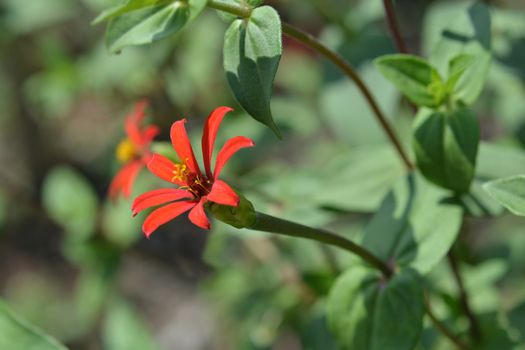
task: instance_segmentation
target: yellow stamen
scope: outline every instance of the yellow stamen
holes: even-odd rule
[[[129,138],[126,138],[121,141],[117,147],[116,152],[116,156],[118,160],[122,163],[125,163],[136,157],[137,153],[137,151],[135,147]]]
[[[175,164],[175,166],[172,173],[174,175],[171,180],[172,182],[181,181],[185,182],[187,180],[188,170],[186,165],[184,164]]]

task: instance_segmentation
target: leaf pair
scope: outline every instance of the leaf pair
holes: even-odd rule
[[[481,93],[490,60],[487,62],[485,57],[480,58],[469,54],[459,54],[449,61],[448,79],[443,80],[436,68],[423,59],[418,57],[409,55],[396,54],[383,56],[377,59],[375,63],[380,72],[389,80],[411,101],[420,107],[426,107],[436,109],[444,104],[453,101],[468,105],[472,104]],[[480,73],[480,66],[484,67]]]

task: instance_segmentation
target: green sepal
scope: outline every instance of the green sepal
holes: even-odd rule
[[[236,207],[226,205],[222,205],[215,203],[210,203],[209,208],[213,216],[217,219],[229,225],[233,226],[237,228],[247,228],[251,227],[255,224],[256,220],[256,213],[253,204],[247,199],[243,196],[238,194],[240,200],[238,206]]]

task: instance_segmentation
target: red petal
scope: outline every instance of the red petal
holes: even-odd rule
[[[217,179],[221,171],[224,166],[233,155],[238,151],[243,148],[252,147],[254,146],[254,142],[250,139],[246,137],[242,136],[238,136],[228,140],[218,154],[214,172],[214,179]]]
[[[145,220],[142,227],[144,234],[148,237],[160,226],[173,219],[192,208],[197,204],[194,202],[182,201],[184,202],[178,202],[172,203],[157,209],[152,212]]]
[[[239,198],[237,194],[233,190],[230,186],[223,181],[219,180],[215,180],[211,190],[207,197],[209,201],[224,205],[237,206],[239,202]]]
[[[152,125],[147,127],[141,132],[141,142],[142,146],[145,146],[151,143],[156,136],[160,133],[160,128],[156,126]]]
[[[190,212],[188,218],[189,216],[190,221],[197,226],[208,230],[210,229],[210,224],[205,212],[203,204],[207,201],[206,197],[204,196]]]
[[[163,156],[159,154],[152,154],[151,158],[147,164],[148,169],[155,175],[162,179],[171,183],[174,183],[181,186],[185,186],[185,183],[177,180],[174,177],[175,163]]]
[[[148,104],[147,100],[143,99],[136,103],[134,113],[127,116],[125,122],[125,127],[126,133],[128,137],[135,145],[140,146],[142,143],[142,136],[140,130],[140,126],[145,115],[144,111]]]
[[[196,160],[184,125],[187,120],[183,119],[176,122],[172,125],[170,133],[171,139],[173,146],[181,161],[186,164],[190,171],[196,174],[201,175],[200,169]]]
[[[190,199],[194,196],[189,192],[185,190],[179,189],[167,188],[169,189],[160,189],[147,192],[141,195],[135,199],[132,205],[133,216],[145,209],[155,206],[182,199]]]
[[[125,198],[128,198],[131,192],[133,184],[139,172],[143,166],[143,163],[139,161],[131,161],[123,166],[119,171],[114,177],[109,187],[109,195],[112,200],[116,199],[119,193],[122,193]]]
[[[217,132],[222,120],[227,113],[233,110],[232,108],[223,106],[217,108],[212,111],[207,120],[204,130],[202,138],[202,148],[205,171],[208,178],[212,178],[211,165],[211,160],[213,152],[213,148],[216,137]]]

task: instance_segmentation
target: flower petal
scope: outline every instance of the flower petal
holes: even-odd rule
[[[150,125],[143,130],[141,132],[141,145],[144,146],[149,145],[153,140],[160,132],[160,128],[154,125]]]
[[[142,229],[147,238],[158,228],[158,227],[175,218],[194,207],[197,203],[193,201],[184,201],[168,204],[155,210],[146,218],[142,226]]]
[[[123,166],[114,177],[109,187],[108,194],[112,200],[116,200],[117,197],[121,192],[125,198],[128,198],[131,192],[134,181],[139,172],[143,168],[143,163],[137,160],[128,163]]]
[[[149,103],[145,98],[136,103],[135,107],[135,111],[127,116],[125,120],[125,130],[128,137],[136,146],[140,146],[142,143],[142,136],[140,130],[140,126],[145,116],[144,112]]]
[[[187,119],[183,119],[173,123],[170,133],[171,139],[173,146],[181,161],[182,162],[187,165],[191,172],[201,175],[199,167],[194,155],[193,150],[191,145],[184,125]]]
[[[210,178],[212,177],[211,166],[211,160],[213,152],[213,148],[216,137],[217,132],[222,120],[227,113],[233,110],[232,108],[224,106],[217,108],[213,110],[207,119],[202,138],[202,149],[204,165],[207,177]]]
[[[207,196],[208,201],[214,202],[218,204],[233,206],[238,206],[239,200],[240,200],[238,196],[232,188],[222,180],[215,180],[215,181],[210,192]]]
[[[217,179],[221,171],[224,166],[233,155],[238,151],[243,148],[252,147],[255,145],[253,141],[246,137],[242,136],[238,136],[228,140],[218,154],[215,166],[214,175],[213,174],[214,179]]]
[[[190,199],[194,196],[189,192],[185,190],[179,189],[167,188],[165,189],[159,189],[147,192],[137,197],[134,201],[131,208],[134,216],[143,210],[151,207],[182,199]]]
[[[189,212],[189,216],[188,216],[191,222],[197,226],[208,230],[210,229],[210,224],[208,219],[204,210],[204,204],[207,200],[206,196],[203,196],[194,208]]]
[[[153,154],[147,164],[148,169],[155,175],[164,180],[168,182],[176,184],[182,186],[186,185],[183,181],[177,180],[174,176],[174,170],[176,169],[176,165],[172,161],[165,157],[159,154]]]

